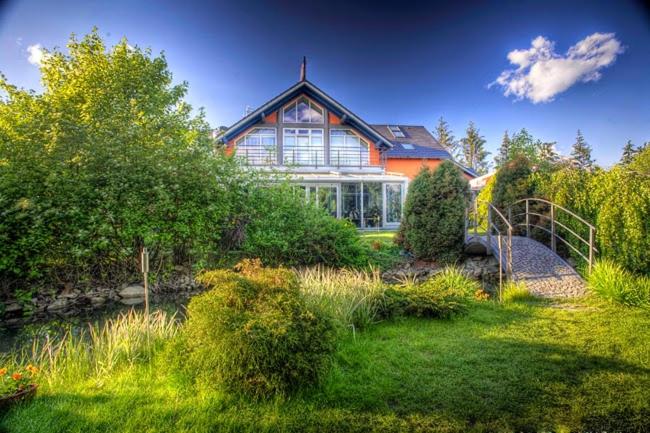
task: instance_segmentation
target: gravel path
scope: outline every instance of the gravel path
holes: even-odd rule
[[[545,245],[527,237],[513,236],[512,241],[512,262],[513,279],[518,282],[524,282],[529,291],[536,296],[552,298],[566,298],[580,296],[586,294],[586,284],[579,274],[561,258]]]

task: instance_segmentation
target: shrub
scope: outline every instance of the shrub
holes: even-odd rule
[[[297,273],[301,289],[308,303],[328,312],[343,327],[350,327],[354,330],[366,328],[377,321],[380,307],[378,300],[383,296],[385,288],[378,270],[362,271],[344,269],[338,270],[319,266],[300,270]]]
[[[467,300],[474,298],[475,292],[481,288],[477,282],[468,278],[458,269],[454,267],[448,267],[440,273],[421,284],[408,284],[387,289],[383,294],[380,317],[387,318],[406,316],[437,318],[448,318],[466,311]]]
[[[303,196],[294,194],[290,185],[279,185],[261,189],[251,199],[252,204],[248,215],[249,221],[245,228],[245,239],[242,246],[242,252],[246,258],[260,258],[265,265],[274,266],[306,266],[318,264],[336,267],[352,266],[357,267],[367,265],[368,259],[365,248],[361,244],[358,231],[349,221],[336,219],[330,216],[322,209],[310,203],[306,203]]]
[[[330,356],[334,350],[335,334],[331,319],[314,308],[309,308],[301,295],[297,277],[292,271],[284,268],[263,268],[258,261],[242,261],[236,271],[224,270],[205,272],[197,279],[211,290],[192,298],[188,307],[188,319],[184,328],[183,339],[187,349],[187,366],[193,374],[209,383],[218,383],[229,390],[256,398],[289,393],[303,386],[317,383],[330,364]]]
[[[413,253],[419,259],[437,260],[443,262],[452,262],[458,259],[462,252],[464,241],[464,221],[469,192],[468,184],[457,167],[451,161],[445,161],[436,170],[432,171],[425,167],[410,184],[405,206],[404,216],[402,222],[398,239],[402,246]]]
[[[597,262],[588,278],[588,283],[591,290],[603,298],[612,301],[631,306],[650,306],[650,277],[644,276],[635,276],[616,263],[610,260],[601,260]]]

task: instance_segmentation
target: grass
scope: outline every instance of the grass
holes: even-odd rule
[[[443,432],[576,431],[647,431],[650,408],[650,319],[647,311],[610,304],[590,304],[587,308],[557,309],[541,303],[514,303],[472,302],[467,315],[453,320],[406,319],[381,323],[341,341],[330,374],[322,386],[285,400],[277,399],[260,403],[239,399],[208,387],[190,387],[179,381],[166,363],[163,350],[153,349],[151,357],[134,356],[105,371],[88,371],[63,384],[43,382],[38,397],[7,412],[0,420],[0,432],[98,432],[313,431],[439,431]]]

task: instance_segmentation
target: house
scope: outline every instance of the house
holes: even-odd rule
[[[423,166],[435,168],[445,160],[453,160],[450,154],[441,146],[424,126],[392,124],[384,125],[371,125],[306,79],[306,63],[303,59],[300,81],[250,113],[224,131],[221,137],[227,151],[245,159],[252,166],[262,170],[269,169],[285,171],[307,200],[312,200],[327,210],[333,217],[350,219],[358,228],[393,228],[399,225],[409,181],[413,179]],[[458,165],[469,180],[477,175],[473,171]]]

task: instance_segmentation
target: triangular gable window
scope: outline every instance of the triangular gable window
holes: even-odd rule
[[[306,98],[302,96],[285,107],[283,111],[283,123],[316,123],[320,124],[324,123],[323,109]]]

